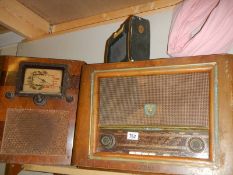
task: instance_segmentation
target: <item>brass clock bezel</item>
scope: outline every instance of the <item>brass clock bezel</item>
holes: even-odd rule
[[[16,88],[16,94],[19,96],[33,96],[37,94],[41,94],[47,96],[58,97],[62,98],[61,97],[65,96],[65,92],[67,88],[68,84],[68,66],[64,64],[56,64],[50,63],[52,64],[47,63],[29,62],[21,62],[19,66],[17,81]],[[42,69],[57,70],[62,71],[61,84],[60,92],[58,93],[41,92],[40,93],[38,89],[38,92],[25,92],[23,89],[24,81],[25,77],[26,69],[31,69],[29,68],[36,69]]]

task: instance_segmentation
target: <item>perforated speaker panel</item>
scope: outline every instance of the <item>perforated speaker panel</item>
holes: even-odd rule
[[[149,125],[159,125],[172,126],[177,125],[179,126],[208,127],[210,90],[210,76],[208,72],[194,72],[190,73],[168,74],[158,74],[141,76],[121,77],[99,78],[99,122],[100,126],[104,126]],[[154,109],[154,112],[148,115],[147,107],[150,106],[149,112]]]
[[[7,110],[6,122],[4,130],[2,143],[1,148],[1,154],[11,154],[16,155],[20,154],[29,155],[66,155],[66,148],[68,131],[69,121],[69,112],[61,110],[51,110],[29,109],[11,109],[11,108]]]

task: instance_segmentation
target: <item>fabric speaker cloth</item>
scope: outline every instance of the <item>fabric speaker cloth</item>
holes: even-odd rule
[[[209,0],[205,1],[201,0],[186,0],[178,6],[174,13],[169,36],[168,47],[168,54],[173,57],[191,56],[200,55],[219,54],[226,53],[233,45],[233,0]]]

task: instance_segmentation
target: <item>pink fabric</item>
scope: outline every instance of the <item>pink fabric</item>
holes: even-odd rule
[[[233,0],[184,0],[184,2],[179,6],[174,14],[169,37],[168,48],[168,54],[175,57],[186,56],[202,55],[215,54],[226,53],[233,45]]]

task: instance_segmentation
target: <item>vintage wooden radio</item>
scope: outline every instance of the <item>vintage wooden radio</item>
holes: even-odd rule
[[[233,131],[233,118],[232,114],[233,108],[233,56],[229,55],[213,55],[185,58],[162,59],[139,62],[86,65],[83,67],[78,114],[78,120],[76,129],[73,159],[73,163],[81,167],[89,167],[124,171],[150,173],[212,175],[213,173],[221,175],[233,174]]]
[[[73,145],[74,130],[76,118],[77,106],[79,90],[79,84],[81,68],[84,62],[78,61],[72,61],[57,59],[28,58],[22,57],[12,57],[2,56],[0,59],[1,70],[0,105],[0,129],[0,142],[1,146],[0,153],[0,161],[12,163],[63,164],[70,164]]]

